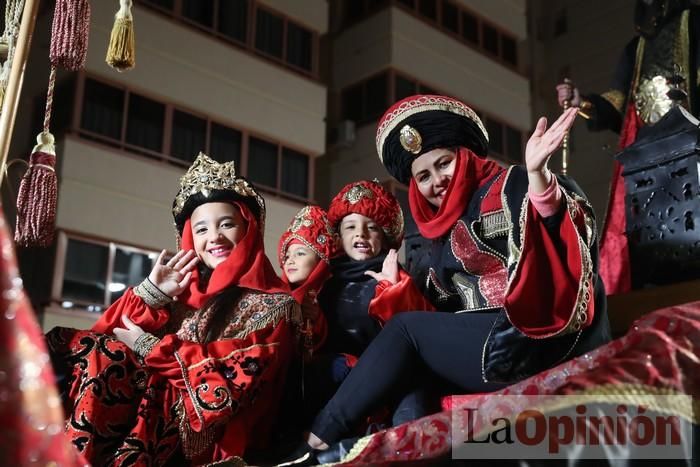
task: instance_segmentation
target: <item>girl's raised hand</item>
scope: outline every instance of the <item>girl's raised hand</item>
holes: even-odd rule
[[[171,258],[165,263],[166,250],[163,250],[157,259],[153,269],[149,275],[149,280],[164,293],[170,297],[175,297],[181,294],[188,286],[192,276],[192,272],[196,266],[199,260],[193,250],[180,250]]]

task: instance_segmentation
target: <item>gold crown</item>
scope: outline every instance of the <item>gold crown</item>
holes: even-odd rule
[[[263,198],[259,195],[248,181],[236,175],[234,162],[218,163],[200,151],[194,162],[180,180],[180,188],[175,198],[173,209],[173,214],[176,218],[183,210],[187,201],[192,196],[199,193],[208,198],[212,190],[231,191],[242,197],[253,197],[260,209],[260,218],[259,222],[261,231],[264,231],[265,213],[265,206]]]

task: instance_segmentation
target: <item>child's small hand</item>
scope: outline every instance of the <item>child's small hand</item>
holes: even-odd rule
[[[379,282],[383,280],[387,280],[393,285],[397,284],[399,281],[398,252],[394,249],[390,249],[383,263],[382,271],[378,273],[373,271],[365,271],[364,275],[369,275]]]
[[[186,251],[182,250],[178,252],[168,261],[164,263],[166,250],[163,250],[156,261],[154,267],[149,276],[149,280],[164,293],[170,297],[176,297],[186,289],[189,284],[193,271],[199,261],[193,250]]]
[[[122,316],[122,321],[124,325],[124,328],[114,328],[113,332],[115,337],[119,340],[123,342],[126,346],[133,350],[136,340],[145,332],[139,326],[135,324],[125,315]]]

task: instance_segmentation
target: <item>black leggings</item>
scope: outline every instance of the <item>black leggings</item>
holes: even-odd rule
[[[491,392],[505,385],[484,382],[482,378],[482,357],[483,345],[498,313],[452,313],[415,311],[395,315],[364,352],[358,362],[333,397],[315,419],[311,431],[326,443],[334,443],[351,433],[352,427],[380,404],[385,403],[387,397],[400,397],[410,388],[415,388],[415,381],[426,381],[437,378],[444,381],[444,390],[455,390],[465,393]]]

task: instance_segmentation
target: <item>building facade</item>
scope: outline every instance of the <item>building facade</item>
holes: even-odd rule
[[[267,204],[266,248],[275,265],[277,240],[301,205],[314,201],[315,160],[325,152],[327,87],[320,78],[320,37],[327,33],[328,7],[325,0],[209,0],[145,0],[134,2],[137,64],[133,70],[120,74],[105,64],[105,54],[118,2],[93,2],[87,63],[83,71],[59,75],[52,130],[57,136],[59,195],[56,246],[46,251],[20,251],[24,280],[36,307],[42,310],[45,329],[58,324],[88,327],[105,307],[148,274],[160,249],[175,250],[174,228],[170,213],[179,178],[200,150],[222,162],[234,160],[239,171],[263,191]],[[51,14],[50,8],[39,18],[23,94],[24,98],[13,141],[12,156],[29,153],[34,135],[40,131],[48,71],[48,49]]]

